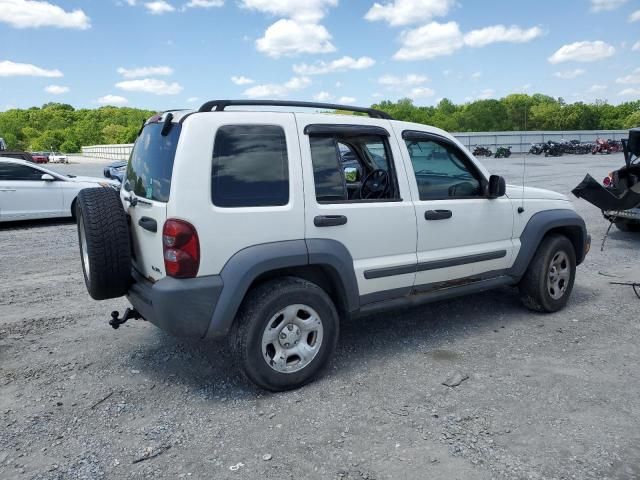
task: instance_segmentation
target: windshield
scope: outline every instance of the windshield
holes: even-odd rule
[[[132,191],[138,196],[151,200],[162,202],[167,202],[169,197],[174,159],[182,125],[174,124],[166,136],[161,135],[163,123],[153,123],[145,126],[142,132],[136,141],[128,163],[124,188],[128,191]]]

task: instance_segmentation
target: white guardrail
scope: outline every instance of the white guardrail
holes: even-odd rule
[[[498,146],[511,146],[513,154],[528,152],[532,143],[544,143],[550,140],[558,142],[562,140],[578,140],[582,143],[594,142],[598,138],[618,140],[628,137],[628,130],[610,130],[576,131],[568,130],[566,131],[536,131],[476,132],[452,133],[455,137],[471,151],[477,145],[487,147],[495,151]],[[115,161],[128,159],[134,144],[121,144],[119,145],[98,145],[82,147],[82,155],[91,158],[109,159]]]

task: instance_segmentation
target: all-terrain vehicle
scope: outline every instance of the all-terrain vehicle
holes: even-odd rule
[[[625,160],[625,166],[610,173],[604,180],[602,185],[589,175],[573,190],[574,195],[584,199],[601,209],[605,218],[615,224],[617,228],[623,231],[640,232],[640,128],[630,130],[628,139],[621,142]]]
[[[576,270],[591,247],[585,224],[565,196],[548,190],[507,186],[504,179],[487,171],[456,138],[438,128],[393,120],[387,113],[373,109],[304,102],[224,100],[206,102],[200,109],[159,113],[146,122],[133,148],[120,194],[111,189],[88,189],[80,193],[77,210],[81,262],[88,291],[97,300],[126,296],[131,305],[122,316],[114,311],[110,322],[115,328],[132,317],[145,319],[174,335],[202,338],[226,338],[243,373],[260,387],[276,391],[299,387],[315,378],[334,352],[342,319],[479,292],[503,286],[518,286],[524,305],[538,312],[556,312],[565,306],[573,288]],[[353,111],[370,117],[330,114],[335,110]],[[299,113],[305,107],[317,112]]]

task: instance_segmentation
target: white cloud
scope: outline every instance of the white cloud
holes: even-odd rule
[[[587,91],[587,93],[593,93],[600,92],[608,89],[606,85],[593,84]]]
[[[476,71],[478,72],[474,72],[471,76],[472,81],[473,80],[477,80],[481,78],[482,76],[482,72],[480,71]]]
[[[198,101],[199,99],[199,97],[190,97],[186,100],[188,104],[189,103],[194,103]]]
[[[252,79],[244,76],[232,76],[231,79],[232,82],[237,85],[247,85],[255,83],[256,82]]]
[[[191,0],[186,4],[184,5],[183,10],[190,8],[205,8],[220,7],[224,6],[224,0]]]
[[[314,23],[320,20],[325,16],[327,9],[338,5],[338,0],[241,0],[240,5],[242,7],[278,16],[291,18],[303,23]]]
[[[632,51],[640,51],[640,41],[638,41],[631,47]]]
[[[287,19],[280,19],[269,27],[266,30],[263,37],[256,40],[256,46],[257,50],[270,56],[275,58],[303,53],[311,54],[332,52],[336,49],[331,42],[332,37],[325,27],[319,24],[305,23],[301,23],[295,20]]]
[[[136,6],[136,0],[124,0],[126,4],[127,3],[130,6]]]
[[[154,0],[156,1],[146,2],[144,6],[151,14],[156,15],[160,15],[171,12],[175,11],[175,7],[174,7],[165,0]]]
[[[591,12],[610,11],[616,9],[621,6],[627,2],[627,0],[591,0]]]
[[[630,14],[629,19],[628,19],[630,23],[640,21],[640,10],[636,10]]]
[[[621,84],[640,84],[640,68],[636,68],[631,74],[624,77],[621,77],[616,79],[616,83]]]
[[[125,97],[114,95],[109,94],[104,96],[97,99],[96,102],[100,104],[105,105],[120,106],[125,105],[129,102]]]
[[[24,76],[47,77],[51,78],[62,77],[63,73],[57,69],[48,70],[31,64],[17,63],[10,61],[2,61],[0,64],[0,77]]]
[[[602,41],[582,41],[565,45],[556,51],[548,60],[551,64],[556,64],[569,61],[584,62],[591,62],[601,60],[615,54],[615,48],[612,46]]]
[[[122,67],[117,68],[117,72],[125,78],[134,78],[145,77],[155,75],[172,75],[174,71],[171,67],[165,66],[151,66],[147,67],[141,67],[129,69]]]
[[[401,34],[402,47],[395,53],[393,58],[397,60],[423,60],[452,54],[464,45],[463,37],[457,23],[452,21],[444,24],[433,22],[418,28],[406,31]]]
[[[395,0],[382,4],[376,2],[366,14],[365,19],[372,21],[385,21],[394,26],[406,25],[423,22],[430,20],[434,17],[445,16],[455,4],[455,0]]]
[[[66,93],[70,91],[70,88],[66,86],[52,85],[48,85],[44,90],[48,93],[56,95],[58,95]]]
[[[378,83],[392,89],[414,86],[420,85],[430,80],[427,76],[415,74],[409,74],[402,77],[391,75],[384,75],[378,79]]]
[[[436,92],[432,89],[427,87],[416,87],[412,89],[411,90],[408,96],[413,99],[432,97],[435,93]]]
[[[477,99],[482,100],[484,100],[492,98],[495,96],[495,90],[490,88],[483,90],[477,97]]]
[[[82,10],[78,9],[69,12],[58,6],[45,1],[25,0],[0,0],[0,21],[8,24],[16,28],[35,28],[44,27],[67,28],[84,30],[91,27],[90,19]]]
[[[294,65],[293,69],[296,74],[303,75],[316,75],[343,72],[349,70],[360,70],[372,67],[376,62],[372,58],[364,56],[357,59],[355,59],[349,56],[345,56],[330,62],[319,61],[311,65],[304,63],[298,65]]]
[[[129,80],[120,82],[115,85],[118,88],[127,91],[151,93],[158,95],[174,95],[180,93],[184,88],[175,82],[169,84],[163,80],[147,78],[148,79]]]
[[[554,76],[561,79],[573,79],[586,73],[584,69],[578,69],[556,72],[554,72]]]
[[[356,98],[348,96],[343,96],[339,98],[338,97],[337,103],[342,105],[349,104],[353,104],[357,102]]]
[[[326,102],[330,101],[334,98],[333,97],[330,93],[325,91],[321,91],[313,96],[314,100],[321,102]]]
[[[523,29],[517,26],[513,26],[507,27],[503,25],[495,25],[471,31],[464,35],[464,40],[465,44],[471,47],[483,47],[490,44],[502,42],[515,43],[526,43],[540,36],[545,32],[539,27],[532,27],[527,29]]]
[[[306,77],[294,77],[284,84],[266,84],[253,86],[244,91],[244,95],[250,98],[263,98],[284,97],[288,95],[289,93],[307,88],[312,83],[310,79]]]
[[[628,88],[623,90],[618,93],[619,96],[623,96],[640,97],[640,88]]]

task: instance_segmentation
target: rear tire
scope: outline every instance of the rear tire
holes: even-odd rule
[[[571,294],[575,280],[576,262],[576,257],[573,245],[567,237],[557,234],[552,234],[545,237],[539,247],[519,285],[521,300],[526,307],[534,311],[550,313],[561,310],[566,304]]]
[[[102,300],[120,297],[126,294],[130,285],[131,273],[130,239],[126,214],[122,206],[118,192],[110,188],[102,187],[81,190],[76,200],[76,213],[81,260],[85,283],[89,294],[96,300]]]
[[[263,283],[248,293],[241,307],[229,337],[230,348],[241,371],[250,381],[262,388],[272,391],[281,391],[299,388],[316,378],[326,365],[336,347],[339,331],[339,320],[335,306],[325,291],[311,282],[295,277],[285,277]]]

